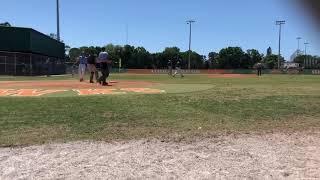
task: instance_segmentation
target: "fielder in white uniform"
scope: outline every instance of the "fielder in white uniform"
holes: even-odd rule
[[[78,72],[79,74],[80,82],[83,82],[84,80],[85,73],[86,71],[87,61],[87,57],[86,57],[84,52],[82,52],[82,53],[78,58],[78,59],[76,63],[80,62],[79,63],[79,68]]]
[[[184,76],[181,69],[181,65],[180,60],[178,60],[175,66],[175,73],[173,75],[174,78],[177,74],[180,74],[180,77],[183,78]]]

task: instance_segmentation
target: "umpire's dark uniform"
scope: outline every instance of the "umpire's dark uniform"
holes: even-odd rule
[[[105,86],[109,84],[106,81],[106,80],[109,76],[109,64],[111,64],[111,61],[109,60],[109,56],[107,52],[102,52],[99,54],[100,70],[102,74],[103,75],[99,78],[98,82],[102,85]]]
[[[258,76],[262,76],[262,72],[263,66],[261,63],[258,63],[257,66],[257,74]]]
[[[90,73],[90,83],[94,83],[93,81],[93,77],[95,74],[95,78],[97,82],[98,80],[98,74],[96,66],[96,56],[94,54],[90,54],[90,55],[87,60],[87,67]]]

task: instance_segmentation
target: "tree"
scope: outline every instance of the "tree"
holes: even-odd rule
[[[57,40],[57,35],[54,33],[50,33],[49,36],[53,39]]]
[[[126,45],[125,45],[122,52],[121,56],[122,62],[122,66],[128,68],[129,68],[128,64],[132,64],[135,62],[130,62],[134,53],[135,48],[134,46]]]
[[[163,52],[163,56],[167,61],[170,60],[176,60],[180,58],[180,49],[177,47],[167,47]]]
[[[218,68],[218,62],[219,54],[215,52],[210,52],[208,55],[209,61],[208,59],[209,63],[208,61],[209,64],[209,67],[212,68]]]
[[[268,67],[266,68],[272,69],[276,68],[278,65],[278,55],[276,55],[272,54],[272,50],[270,46],[267,50],[267,54],[265,58],[263,59],[263,63]],[[284,63],[285,61],[283,57],[280,57],[280,63]]]
[[[95,48],[97,47],[92,46],[88,47],[88,50],[86,50],[90,53],[89,54],[97,55],[96,56],[102,51],[101,47],[100,49]]]
[[[193,51],[191,53],[191,60],[190,64],[192,69],[194,69],[203,68],[204,64],[204,61],[203,56]],[[180,57],[182,61],[181,62],[181,67],[185,69],[189,68],[188,67],[189,55],[189,51],[185,51],[185,52],[180,53]]]
[[[80,53],[84,52],[85,54],[89,54],[90,52],[89,47],[85,46],[83,46],[78,49],[80,49]]]
[[[241,48],[239,47],[230,47],[222,49],[219,53],[219,58],[217,59],[219,69],[220,68],[225,68],[229,69],[232,68],[236,69],[241,67],[241,61],[243,58],[245,54]]]
[[[112,60],[114,66],[117,62],[118,64],[118,62],[121,57],[120,54],[121,56],[121,51],[122,47],[120,46],[116,46],[112,44],[109,44],[105,46],[105,49],[108,54],[110,59]]]
[[[248,51],[247,49],[247,53],[244,56],[244,57],[241,62],[241,68],[247,68],[245,69],[251,68],[257,63],[262,61],[263,57],[263,54],[260,54],[258,50],[253,49],[249,49]]]
[[[137,47],[134,51],[133,59],[134,61],[134,65],[133,63],[132,67],[139,68],[151,68],[152,64],[152,61],[150,53],[144,48],[142,47]]]
[[[166,68],[167,66],[167,62],[165,58],[163,57],[163,53],[155,53],[151,55],[152,58],[153,68]]]
[[[10,23],[8,22],[3,22],[5,23],[0,23],[0,26],[8,27],[12,27]]]
[[[65,45],[65,50],[66,54],[69,54],[69,52],[71,48],[69,45]]]
[[[181,52],[178,47],[169,47],[165,48],[163,52],[154,53],[150,53],[143,47],[136,47],[128,45],[122,46],[109,44],[104,47],[108,53],[110,58],[113,62],[114,66],[118,67],[120,58],[122,61],[122,68],[167,68],[168,60],[172,60],[174,65],[178,59],[181,60],[181,68],[188,68],[189,51]],[[226,47],[228,48],[221,49],[219,53],[213,52],[208,53],[208,59],[204,56],[195,52],[191,52],[191,68],[195,69],[204,68],[225,68],[229,69],[246,68],[252,68],[255,64],[259,62],[263,62],[270,68],[276,67],[278,61],[276,55],[270,54],[263,58],[264,55],[259,53],[259,51],[254,49],[250,49],[245,52],[239,47]],[[78,48],[71,48],[68,46],[66,46],[66,52],[68,52],[71,61],[75,61],[75,60],[81,53],[83,51],[88,54],[91,53],[98,55],[102,51],[102,47],[96,46],[97,47],[91,46],[89,47],[85,46]],[[269,48],[267,53],[271,53],[271,48]],[[280,61],[284,62],[283,57]]]
[[[114,51],[115,46],[113,44],[109,44],[105,46],[106,53],[107,52],[110,54],[112,54]]]
[[[71,47],[69,45],[65,45],[65,59],[66,61],[70,61],[69,50],[70,52]]]
[[[162,52],[161,61],[162,61],[161,64],[162,67],[167,67],[168,61],[171,60],[174,65],[178,60],[180,60],[182,58],[180,50],[178,47],[166,47],[164,51]]]
[[[151,68],[152,66],[152,57],[150,53],[144,48],[143,47],[139,47],[135,48],[134,46],[127,45],[123,46],[125,47],[117,45],[109,44],[105,46],[106,51],[108,52],[109,56],[112,61],[114,66],[118,67],[120,59],[121,59],[121,63],[122,67],[129,68]]]
[[[78,48],[71,48],[69,51],[69,55],[70,61],[75,62],[78,57],[80,56],[81,52],[82,51]]]
[[[278,65],[278,55],[271,54],[273,55],[266,56],[263,61],[268,68],[273,69],[277,67]],[[282,56],[280,60],[282,63],[286,61],[284,59]]]
[[[191,67],[193,67],[193,69],[198,69],[205,68],[205,64],[206,56],[201,55],[195,52],[192,52],[191,57],[192,58]]]
[[[254,64],[252,62],[252,58],[251,60],[250,54],[246,53],[241,57],[240,62],[240,66],[239,68],[243,69],[247,69],[252,68]]]

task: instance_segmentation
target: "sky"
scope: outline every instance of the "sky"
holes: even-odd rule
[[[102,46],[110,43],[122,45],[126,44],[126,39],[128,31],[128,44],[136,46],[142,46],[151,52],[163,51],[165,47],[177,46],[183,51],[188,50],[189,27],[185,21],[191,19],[196,20],[193,26],[192,49],[203,55],[207,55],[210,51],[219,52],[221,48],[229,46],[240,46],[245,50],[254,48],[265,54],[267,49],[270,45],[276,55],[278,51],[278,28],[275,24],[275,20],[286,20],[282,33],[282,54],[287,60],[296,49],[298,45],[296,37],[302,37],[300,49],[304,49],[304,41],[309,42],[308,53],[315,55],[320,55],[319,46],[319,34],[302,9],[297,7],[293,0],[167,0],[60,0],[61,37],[66,44],[72,47],[89,46]],[[56,18],[55,0],[1,0],[0,22],[9,21],[13,26],[30,27],[47,34],[56,32]]]

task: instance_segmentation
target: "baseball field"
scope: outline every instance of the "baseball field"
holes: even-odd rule
[[[80,83],[76,77],[67,76],[41,77],[18,77],[0,76],[0,151],[0,166],[9,168],[13,150],[21,158],[31,163],[30,156],[26,155],[22,158],[23,153],[37,149],[39,156],[44,155],[46,151],[51,153],[58,145],[62,149],[75,152],[72,147],[87,147],[77,153],[91,151],[89,147],[96,148],[105,144],[107,148],[116,149],[118,160],[122,158],[126,148],[135,147],[129,152],[138,154],[133,150],[141,148],[147,143],[149,148],[155,148],[154,152],[145,149],[141,150],[149,155],[156,154],[156,150],[172,152],[178,146],[188,148],[193,143],[197,143],[198,148],[209,144],[219,146],[218,142],[227,142],[220,152],[235,152],[228,154],[219,154],[227,160],[232,157],[256,156],[249,153],[255,147],[260,153],[271,152],[264,157],[266,161],[282,163],[281,157],[286,156],[301,158],[305,158],[303,163],[308,163],[311,158],[304,153],[311,154],[315,161],[308,165],[295,164],[291,166],[302,168],[301,173],[314,172],[312,177],[318,177],[320,160],[315,158],[319,152],[320,106],[320,77],[309,75],[267,75],[260,77],[249,75],[188,75],[184,78],[174,78],[164,75],[113,74],[110,78],[110,86],[102,87],[96,84]],[[291,171],[290,163],[286,161],[288,166],[270,172],[276,165],[265,166],[267,162],[262,162],[258,165],[251,161],[248,166],[236,170],[226,165],[217,166],[216,171],[223,177],[229,169],[233,177],[256,177],[274,173],[283,177],[302,177]],[[139,166],[137,160],[131,159],[132,166],[129,172],[122,174],[121,168],[112,175],[106,177],[130,177],[134,178],[153,177],[213,177],[208,174],[190,174],[195,167],[190,163],[171,172],[165,170],[165,164],[150,168],[148,173],[136,174],[138,170],[132,167]],[[87,171],[79,172],[72,175],[67,173],[60,176],[51,171],[49,165],[40,172],[35,172],[19,169],[20,174],[11,174],[14,170],[0,170],[7,177],[20,177],[43,178],[58,177],[65,178],[88,177]],[[189,157],[197,159],[205,158],[205,154],[195,155],[190,152]],[[248,149],[237,155],[237,149],[242,147]],[[60,150],[52,159],[59,158],[64,151]],[[151,160],[142,159],[138,162],[148,162],[152,164]],[[167,159],[165,154],[157,159]],[[175,164],[183,160],[179,160],[171,162]],[[51,176],[42,172],[52,172]],[[274,161],[270,158],[280,156]],[[301,143],[295,146],[296,140]],[[166,143],[160,147],[159,143]],[[296,148],[300,152],[292,151]],[[302,169],[309,166],[311,169]],[[194,148],[192,152],[198,152]],[[210,152],[218,152],[217,149]],[[243,160],[237,159],[239,163]],[[273,149],[268,147],[278,147]]]
[[[77,79],[67,76],[49,77],[36,77],[32,78],[26,77],[15,78],[9,77],[1,77],[0,88],[1,95],[0,108],[0,128],[1,132],[0,145],[4,146],[31,145],[51,142],[83,140],[123,140],[155,137],[164,138],[186,138],[196,136],[225,133],[282,131],[305,130],[320,127],[320,78],[316,76],[289,76],[285,75],[257,77],[240,77],[235,76],[217,77],[205,75],[191,75],[184,78],[171,78],[166,75],[136,75],[125,74],[111,76],[112,86],[102,88],[96,84],[78,83]],[[18,97],[17,91],[24,89],[41,91],[52,90],[53,93],[44,94],[33,98],[33,93],[27,91]],[[13,95],[3,92],[9,89],[13,90]],[[83,95],[79,95],[79,91],[83,91]]]

